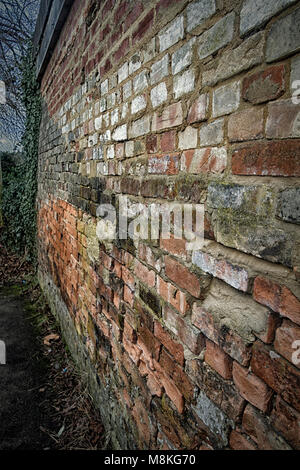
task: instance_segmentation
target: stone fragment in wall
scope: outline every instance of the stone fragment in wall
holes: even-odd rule
[[[193,69],[189,69],[181,74],[182,75],[177,75],[174,77],[173,84],[174,95],[175,99],[179,98],[181,96],[194,90],[195,82],[195,74]]]
[[[284,190],[279,193],[277,205],[277,209],[276,213],[278,217],[287,222],[293,223],[300,224],[300,187],[291,187],[293,188],[288,188]]]
[[[193,46],[195,42],[195,38],[192,38],[172,55],[172,72],[174,75],[180,72],[185,68],[191,65],[193,56]]]
[[[233,38],[234,34],[234,29],[235,13],[233,12],[227,15],[220,20],[212,27],[201,35],[198,40],[198,55],[200,60],[206,58],[220,49],[230,43]]]
[[[182,15],[176,18],[161,31],[158,36],[159,40],[160,48],[160,52],[162,52],[170,47],[176,43],[181,39],[183,39],[184,33],[184,19]]]
[[[201,25],[216,12],[216,7],[215,0],[199,0],[193,2],[188,5],[186,9],[187,19],[187,31],[190,32],[196,27]]]
[[[212,111],[213,117],[217,117],[229,114],[237,110],[240,104],[241,87],[241,83],[238,81],[225,85],[224,85],[216,89],[213,93],[213,98]]]
[[[300,22],[300,7],[285,17],[279,19],[274,23],[273,23],[268,35],[266,50],[266,61],[271,62],[285,57],[300,50],[300,30],[299,26]]]
[[[248,32],[261,26],[269,20],[278,13],[286,8],[291,4],[295,3],[295,0],[245,0],[242,7],[240,19],[240,30],[241,34],[245,34]]]
[[[215,60],[218,64],[210,70],[203,72],[202,79],[203,85],[214,85],[221,81],[234,76],[241,72],[261,63],[264,58],[264,33],[259,33],[243,41],[241,45],[232,50],[224,51],[220,58]]]
[[[201,147],[206,146],[212,146],[217,145],[223,143],[224,139],[224,119],[222,118],[207,124],[203,124],[200,129],[200,145]]]
[[[291,98],[286,100],[279,100],[268,105],[268,117],[266,125],[266,134],[267,138],[272,139],[280,139],[296,137],[300,137],[300,104],[295,104]]]

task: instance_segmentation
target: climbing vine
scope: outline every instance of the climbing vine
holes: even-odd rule
[[[41,112],[41,103],[39,89],[35,74],[35,67],[34,58],[31,45],[30,46],[21,66],[22,74],[22,99],[26,112],[25,131],[22,140],[22,151],[19,157],[6,154],[2,154],[3,191],[2,189],[2,211],[4,226],[1,234],[2,242],[8,247],[21,254],[25,254],[30,261],[35,261],[36,257],[36,209],[35,205],[37,190],[37,175],[39,131]]]

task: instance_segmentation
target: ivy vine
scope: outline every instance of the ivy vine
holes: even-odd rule
[[[22,154],[18,157],[6,153],[1,155],[2,167],[2,207],[3,227],[1,233],[1,240],[6,246],[20,254],[25,254],[28,260],[32,262],[36,261],[36,206],[37,184],[38,149],[40,121],[41,117],[41,102],[39,88],[35,73],[35,62],[33,54],[32,46],[30,46],[21,66],[22,74],[22,100],[25,107],[26,113],[25,131],[22,140]]]

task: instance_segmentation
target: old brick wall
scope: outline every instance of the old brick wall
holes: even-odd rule
[[[292,0],[209,0],[75,1],[42,80],[43,112],[40,138],[38,191],[40,280],[53,309],[60,318],[68,343],[88,379],[115,448],[176,449],[220,448],[245,449],[299,449],[300,375],[295,342],[300,340],[299,240],[300,204],[300,105],[293,87],[300,78],[300,3]],[[153,201],[201,203],[205,204],[205,247],[190,253],[181,239],[151,241],[116,240],[113,244],[98,241],[96,209],[100,203],[116,204],[119,193],[146,204]]]

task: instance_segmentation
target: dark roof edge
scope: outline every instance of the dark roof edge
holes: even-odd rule
[[[67,18],[74,1],[75,0],[43,0],[41,3],[40,9],[37,21],[33,40],[36,57],[36,75],[38,80],[40,81],[43,75],[54,50],[64,24]]]

